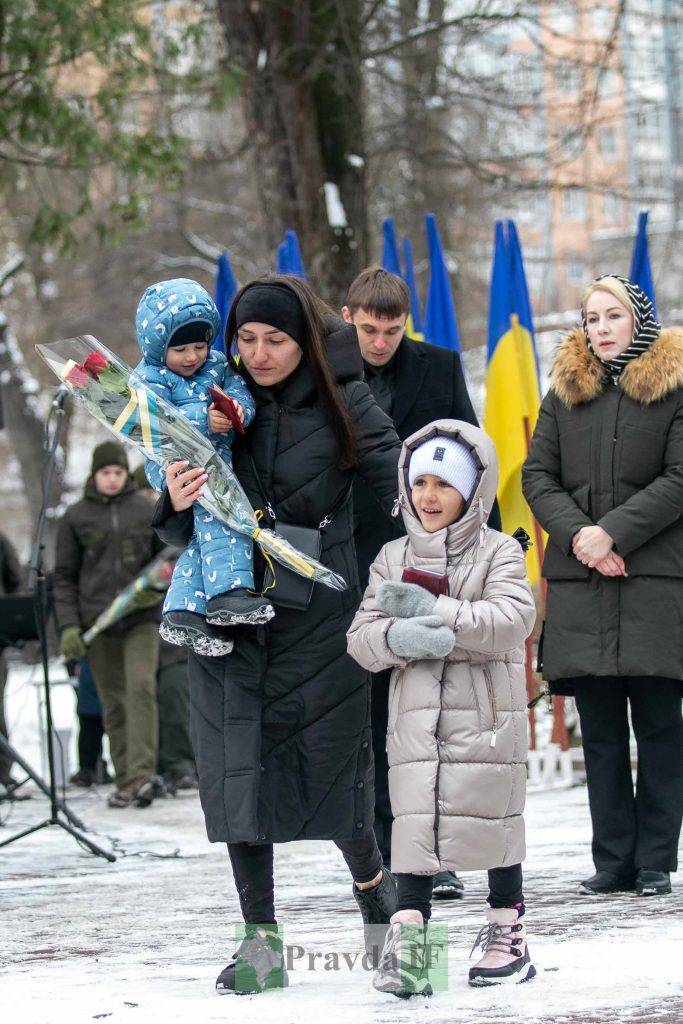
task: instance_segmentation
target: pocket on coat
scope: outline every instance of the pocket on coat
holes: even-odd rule
[[[559,437],[560,455],[560,478],[564,487],[570,492],[581,487],[585,483],[590,471],[591,434],[592,430],[591,426],[584,426],[561,433]]]
[[[637,426],[625,425],[622,430],[619,464],[619,476],[620,482],[638,487],[646,486],[662,473],[666,435]]]
[[[390,681],[388,697],[388,723],[387,728],[388,734],[391,734],[394,730],[398,716],[400,693],[400,688],[404,674],[403,670],[397,669],[392,675]]]
[[[496,716],[495,709],[483,665],[470,663],[470,675],[475,704],[477,713],[479,733],[492,732]]]

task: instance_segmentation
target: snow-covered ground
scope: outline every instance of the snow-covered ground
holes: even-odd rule
[[[577,1022],[584,1024],[679,1024],[683,1019],[683,880],[675,875],[673,896],[644,900],[631,895],[596,898],[576,896],[576,881],[591,872],[589,823],[585,788],[530,794],[527,806],[528,858],[525,865],[528,931],[539,976],[529,984],[503,989],[471,990],[467,984],[468,953],[481,922],[485,893],[483,873],[465,874],[466,896],[461,902],[435,904],[434,921],[448,923],[450,938],[448,989],[431,998],[403,1003],[372,991],[369,974],[360,967],[350,971],[341,954],[360,951],[363,935],[342,858],[330,843],[280,845],[275,856],[278,914],[293,964],[289,989],[258,996],[216,996],[212,984],[232,951],[239,912],[225,849],[207,843],[198,800],[192,796],[156,802],[150,809],[109,810],[105,790],[68,792],[70,808],[88,824],[93,838],[118,855],[113,866],[82,851],[66,833],[52,827],[0,850],[0,1020],[5,1024],[78,1024],[98,1020],[136,1024],[195,1024],[232,1019],[247,1024],[398,1024],[418,1020],[431,1024],[543,1024]],[[25,673],[14,674],[10,689],[10,723],[15,744],[30,761],[39,765],[34,694]],[[47,815],[47,801],[37,795],[28,803],[0,806],[0,840]],[[67,687],[55,687],[56,717],[66,723],[73,700]]]

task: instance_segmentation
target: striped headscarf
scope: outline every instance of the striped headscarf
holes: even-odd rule
[[[585,337],[588,347],[609,370],[612,375],[619,375],[627,364],[647,351],[660,334],[662,325],[655,319],[652,302],[640,287],[628,280],[615,274],[601,276],[595,280],[595,284],[607,277],[615,278],[624,286],[631,302],[634,314],[634,327],[631,345],[615,359],[603,360],[593,348],[589,337],[586,311],[582,307],[582,323]]]

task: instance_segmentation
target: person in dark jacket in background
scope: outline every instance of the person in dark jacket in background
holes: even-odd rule
[[[366,936],[366,944],[380,947],[396,900],[395,881],[383,864],[372,827],[374,806],[369,677],[347,654],[345,635],[360,601],[353,533],[351,486],[358,474],[373,488],[388,516],[397,495],[398,436],[362,379],[362,363],[355,329],[325,314],[325,308],[305,282],[285,275],[252,282],[236,295],[229,315],[225,343],[238,345],[241,371],[256,401],[256,415],[248,435],[235,441],[233,456],[236,473],[254,509],[272,508],[277,522],[319,531],[322,563],[349,582],[345,592],[314,584],[309,601],[296,609],[278,603],[277,587],[268,593],[277,607],[273,621],[256,629],[236,631],[234,652],[217,659],[190,653],[191,731],[200,781],[200,793],[210,841],[227,843],[247,934],[217,981],[218,991],[259,991],[273,984],[287,984],[274,907],[273,844],[304,839],[332,839],[341,850],[354,880],[353,893],[366,924],[378,924],[380,935]],[[202,471],[177,462],[167,470],[167,489],[160,499],[154,525],[167,543],[186,543],[192,529],[191,506],[207,477]],[[255,559],[262,579],[263,559]],[[224,426],[214,417],[212,431]],[[268,512],[262,525],[274,525]]]
[[[22,583],[22,572],[17,554],[12,544],[6,535],[0,532],[0,595],[11,595],[20,590]],[[4,703],[4,696],[7,672],[5,661],[4,647],[0,644],[0,734],[8,739],[8,729],[5,716]],[[0,750],[0,790],[4,793],[7,788],[13,785],[11,774],[12,760],[4,751]]]
[[[597,874],[581,883],[580,892],[597,894],[633,890],[644,896],[671,892],[669,873],[677,869],[677,849],[683,811],[683,720],[681,716],[683,584],[683,329],[662,330],[644,293],[628,280],[610,276],[597,279],[586,291],[582,308],[583,324],[562,342],[555,357],[549,393],[544,399],[523,474],[523,489],[532,511],[549,536],[542,572],[548,584],[546,618],[542,640],[542,670],[554,693],[574,693],[580,717],[593,831],[593,856]],[[629,704],[638,753],[636,792],[632,785],[627,711]]]
[[[118,442],[106,441],[95,448],[84,498],[69,508],[59,524],[54,575],[54,607],[60,630],[60,651],[66,660],[78,660],[86,653],[82,635],[113,599],[164,548],[151,528],[151,503],[139,492],[128,472],[126,453]],[[155,796],[157,751],[156,676],[158,657],[159,606],[151,606],[130,614],[96,637],[88,648],[88,658],[99,695],[115,773],[116,790],[109,798],[109,806],[124,807],[133,802],[146,807]]]
[[[364,365],[365,378],[380,408],[391,418],[401,442],[436,419],[456,419],[479,425],[468,392],[459,353],[416,341],[406,335],[405,330],[410,307],[409,290],[401,278],[379,267],[371,267],[361,272],[351,285],[342,312],[344,319],[356,327]],[[375,768],[375,830],[385,863],[390,866],[391,834],[393,819],[389,797],[386,741],[390,671],[372,675],[372,715]],[[405,533],[401,516],[387,519],[372,491],[361,478],[354,481],[354,535],[361,588],[367,587],[369,567],[382,547]],[[438,899],[458,898],[463,892],[463,885],[454,872],[444,871],[435,876],[434,897]],[[492,527],[501,530],[498,508],[495,503],[489,519]]]
[[[167,792],[174,794],[179,791],[197,791],[198,784],[189,730],[189,686],[187,666],[187,652],[183,647],[168,643],[159,636],[159,659],[157,675],[157,704],[159,737],[158,754],[158,773],[163,780]],[[155,506],[158,496],[147,480],[144,465],[139,465],[132,474],[141,494]],[[183,548],[168,548],[178,557]]]
[[[88,788],[99,783],[111,782],[102,757],[102,742],[104,735],[104,725],[101,706],[92,672],[86,655],[75,668],[77,675],[76,687],[77,695],[77,715],[79,723],[78,746],[78,756],[79,766],[77,771],[70,776],[69,783],[84,788]]]

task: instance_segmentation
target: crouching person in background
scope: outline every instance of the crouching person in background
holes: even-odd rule
[[[97,617],[163,547],[150,525],[151,508],[130,476],[124,447],[111,440],[96,447],[83,498],[68,509],[59,525],[54,578],[55,611],[60,630],[61,652],[65,659],[79,659],[86,653],[82,635]],[[97,636],[88,648],[88,658],[103,711],[103,717],[115,773],[116,791],[108,798],[111,807],[148,806],[155,796],[158,736],[156,698],[159,610],[155,605],[130,614]]]
[[[493,444],[482,430],[462,421],[440,420],[426,426],[405,441],[399,465],[399,501],[408,536],[386,543],[370,569],[369,585],[348,634],[349,653],[371,673],[392,667],[388,719],[389,790],[394,821],[390,862],[398,884],[398,903],[373,982],[375,989],[401,997],[431,993],[426,925],[430,917],[433,879],[439,872],[488,868],[489,891],[485,922],[474,944],[482,947],[483,957],[468,972],[471,986],[526,981],[536,974],[526,943],[521,862],[525,853],[523,809],[525,797],[527,741],[524,644],[535,620],[535,604],[526,576],[523,552],[516,541],[486,526],[497,489],[497,462]]]

